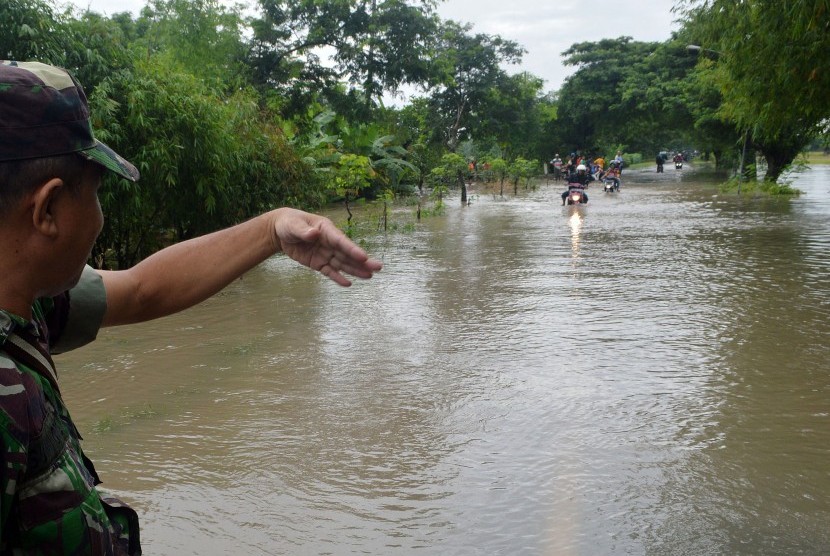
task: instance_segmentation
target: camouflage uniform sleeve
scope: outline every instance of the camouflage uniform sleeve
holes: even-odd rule
[[[50,324],[50,336],[52,340],[51,353],[56,354],[63,353],[87,344],[95,339],[101,326],[106,309],[106,292],[100,275],[90,266],[86,266],[77,285],[61,298],[61,303],[56,302],[55,313],[61,313],[59,326],[54,327]]]
[[[28,407],[24,387],[14,362],[4,354],[0,354],[0,553],[5,554],[9,541],[9,533],[13,528],[11,522],[11,514],[18,485],[26,468],[26,447],[29,442],[29,434],[27,424]]]

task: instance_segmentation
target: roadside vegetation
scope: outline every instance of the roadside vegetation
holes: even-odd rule
[[[741,182],[757,181],[755,160],[763,162],[762,188],[776,193],[780,175],[808,148],[822,153],[828,145],[830,16],[829,0],[781,2],[774,0],[680,0],[674,10],[682,24],[676,35],[666,42],[638,42],[626,37],[574,44],[562,55],[575,70],[559,91],[547,91],[540,77],[505,70],[522,61],[523,46],[497,36],[477,33],[466,23],[439,19],[434,0],[339,0],[255,0],[248,9],[224,6],[216,0],[150,0],[137,18],[125,12],[108,16],[66,8],[52,0],[11,0],[0,3],[0,58],[43,61],[71,69],[88,91],[97,136],[135,163],[143,175],[138,185],[111,179],[100,198],[108,219],[93,253],[94,265],[112,267],[129,266],[166,244],[237,222],[274,206],[286,205],[315,210],[336,203],[344,212],[343,228],[353,235],[364,229],[406,230],[451,202],[473,203],[477,195],[509,196],[534,185],[553,154],[583,153],[608,157],[624,151],[627,165],[651,161],[659,151],[697,152],[724,172],[724,180],[741,170]],[[395,101],[403,87],[419,91],[413,98]],[[809,164],[823,163],[826,157],[809,153]],[[372,222],[355,222],[353,210]]]
[[[805,164],[810,165],[821,165],[830,164],[830,153],[826,153],[822,151],[810,151],[804,154],[804,160]]]

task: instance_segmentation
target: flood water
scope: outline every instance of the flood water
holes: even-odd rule
[[[759,199],[719,194],[714,181],[691,166],[680,172],[627,171],[620,194],[605,194],[594,185],[588,207],[560,207],[561,186],[551,183],[501,199],[477,190],[469,207],[450,202],[444,215],[424,219],[413,231],[368,237],[365,247],[386,266],[375,278],[344,290],[278,256],[266,262],[214,298],[182,314],[143,325],[104,330],[95,344],[58,358],[64,395],[106,488],[133,504],[142,516],[142,542],[147,555],[373,554],[384,555],[829,554],[830,538],[830,165],[790,177],[805,194],[795,199]]]

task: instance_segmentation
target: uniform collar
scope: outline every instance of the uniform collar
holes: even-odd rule
[[[17,329],[28,329],[37,335],[37,327],[31,322],[22,317],[5,310],[0,309],[0,344],[4,344],[9,335],[10,335]]]

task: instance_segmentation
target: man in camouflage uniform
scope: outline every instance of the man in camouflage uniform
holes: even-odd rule
[[[346,287],[351,283],[344,273],[366,279],[382,268],[324,217],[282,207],[225,230],[168,247],[128,270],[96,271],[85,265],[104,220],[96,195],[105,170],[134,182],[140,177],[135,167],[92,136],[86,97],[80,85],[63,69],[33,62],[0,62],[0,554],[141,554],[136,513],[117,500],[104,497],[96,487],[100,480],[82,449],[79,434],[62,399],[51,354],[77,347],[94,339],[100,327],[140,322],[177,312],[202,301],[274,253],[281,252]]]

